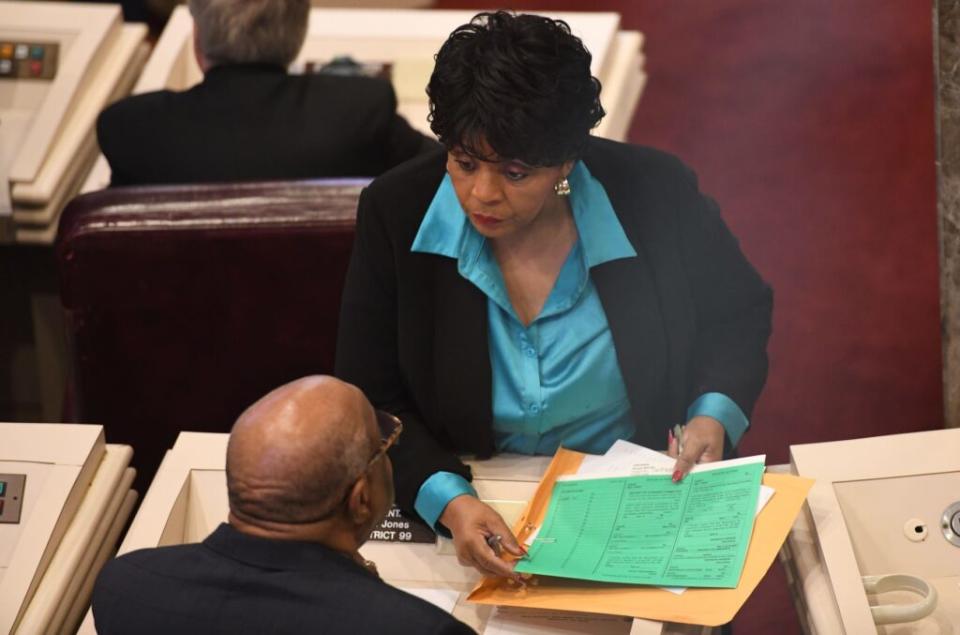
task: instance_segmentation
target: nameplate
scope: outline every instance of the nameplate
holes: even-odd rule
[[[394,506],[387,514],[383,521],[370,532],[369,540],[388,542],[411,543],[427,543],[432,544],[436,542],[435,534],[429,527],[420,521],[412,519],[402,513],[398,507]]]

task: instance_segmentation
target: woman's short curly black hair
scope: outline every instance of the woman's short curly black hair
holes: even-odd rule
[[[521,160],[534,166],[552,166],[574,158],[581,152],[591,130],[605,114],[599,99],[601,84],[590,72],[591,55],[565,22],[535,15],[499,11],[492,13],[479,13],[468,23],[455,29],[438,52],[427,90],[430,101],[430,127],[447,149],[458,147],[468,154],[481,159],[487,158],[480,149],[480,142],[484,140],[498,157]]]

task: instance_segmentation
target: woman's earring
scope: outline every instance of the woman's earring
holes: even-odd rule
[[[555,193],[559,196],[569,196],[571,193],[571,188],[568,179],[564,177],[564,178],[555,184],[554,189]]]

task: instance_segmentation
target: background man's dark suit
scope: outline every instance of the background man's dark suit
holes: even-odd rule
[[[396,113],[396,97],[389,82],[369,78],[320,75],[290,75],[277,65],[233,64],[211,67],[201,83],[183,92],[161,91],[132,96],[113,104],[100,115],[97,124],[98,142],[112,169],[112,185],[120,185],[356,176],[374,176],[434,145]]]
[[[384,634],[435,635],[466,635],[474,632],[437,607],[390,586],[346,556],[316,543],[270,540],[243,534],[223,523],[204,543],[135,551],[107,563],[98,578],[93,595],[94,620],[99,635],[136,633],[140,635],[195,634],[213,635],[309,633],[331,635]]]

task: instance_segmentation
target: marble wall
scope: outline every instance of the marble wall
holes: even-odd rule
[[[944,395],[945,417],[948,426],[960,427],[960,0],[937,0],[934,23],[939,43],[935,57],[937,65],[937,82],[938,192],[941,279],[941,302],[944,378]]]

